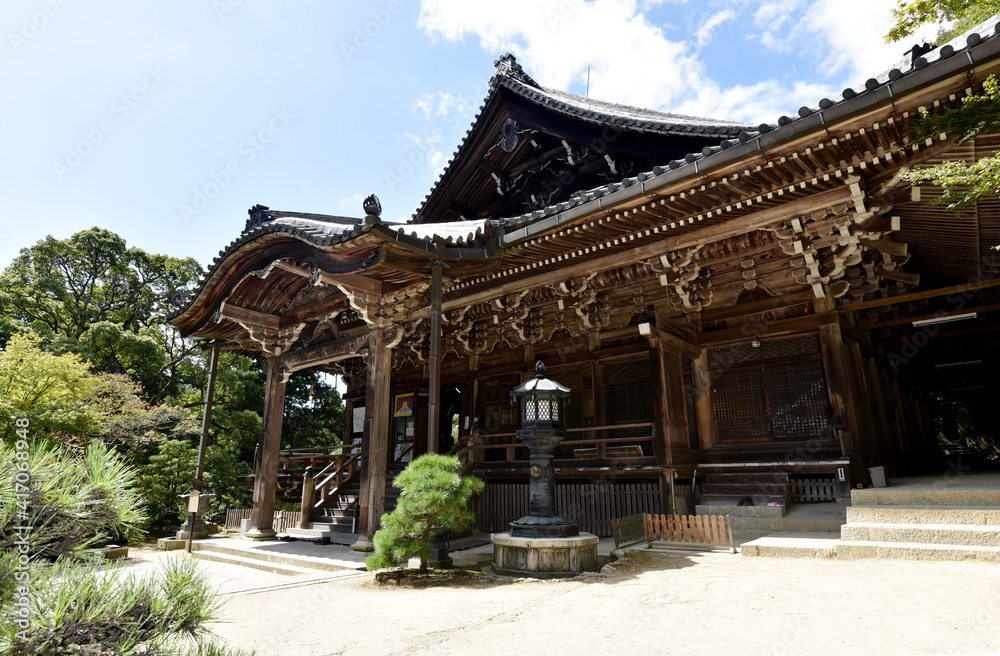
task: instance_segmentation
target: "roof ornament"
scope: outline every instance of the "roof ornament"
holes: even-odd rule
[[[271,219],[264,214],[269,210],[269,207],[257,204],[248,210],[249,219],[247,221],[244,230],[248,230],[258,226]]]
[[[495,70],[494,78],[502,76],[507,77],[537,88],[540,88],[537,82],[530,77],[517,62],[515,57],[512,53],[507,52],[494,62]]]
[[[363,208],[365,212],[365,223],[368,225],[373,225],[381,222],[380,217],[382,210],[381,204],[378,198],[375,194],[370,194],[363,202]]]
[[[512,118],[508,117],[505,122],[501,127],[500,134],[500,145],[503,151],[509,153],[513,151],[517,144],[519,139],[517,132],[517,122]]]

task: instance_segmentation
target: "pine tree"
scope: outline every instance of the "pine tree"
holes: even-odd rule
[[[393,484],[402,491],[395,510],[381,517],[381,527],[374,536],[375,551],[366,560],[367,569],[375,569],[394,566],[413,557],[421,557],[421,571],[427,570],[427,560],[430,555],[429,538],[435,529],[461,531],[469,528],[475,520],[474,514],[467,509],[467,503],[471,495],[481,493],[485,484],[475,476],[461,476],[461,463],[457,457],[437,454],[425,454],[415,459],[396,478]]]

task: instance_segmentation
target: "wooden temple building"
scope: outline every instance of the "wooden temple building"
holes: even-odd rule
[[[628,107],[543,88],[508,54],[498,60],[488,95],[464,141],[410,223],[385,223],[374,195],[365,202],[363,219],[252,208],[244,230],[213,262],[193,292],[169,318],[184,333],[260,359],[267,374],[265,417],[254,484],[252,536],[272,536],[276,485],[291,461],[280,453],[284,387],[291,373],[313,367],[343,375],[347,383],[347,427],[343,447],[319,465],[305,485],[316,520],[338,508],[356,510],[359,549],[367,546],[385,506],[387,475],[418,453],[453,451],[493,489],[527,484],[526,451],[513,436],[519,425],[508,394],[544,361],[549,376],[573,391],[564,419],[571,438],[556,451],[557,484],[588,492],[588,505],[609,516],[618,513],[622,489],[653,490],[650,509],[667,512],[691,501],[682,494],[696,480],[703,502],[787,499],[790,484],[801,477],[824,482],[824,498],[843,497],[878,464],[899,475],[939,468],[942,414],[961,406],[986,434],[996,427],[988,404],[998,385],[988,374],[996,362],[1000,201],[991,198],[959,216],[931,203],[941,189],[909,186],[899,175],[904,168],[993,154],[1000,139],[985,135],[959,148],[947,133],[917,142],[907,138],[907,125],[920,110],[954,106],[1000,69],[1000,39],[993,24],[942,48],[911,51],[899,67],[770,124],[748,125]],[[495,509],[485,528],[516,518]]]

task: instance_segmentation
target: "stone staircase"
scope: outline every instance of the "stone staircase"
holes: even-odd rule
[[[353,544],[357,538],[356,528],[358,501],[360,493],[359,483],[355,482],[338,493],[325,507],[314,510],[312,520],[305,529],[294,527],[286,529],[284,535],[292,538],[346,545]],[[388,472],[386,485],[385,512],[389,512],[395,508],[400,491],[392,485],[398,470]]]
[[[839,531],[844,522],[844,504],[832,503],[798,504],[787,506],[734,506],[698,505],[695,513],[699,515],[730,515],[734,541],[738,545],[777,533],[807,533],[822,532],[831,533]]]
[[[286,576],[313,576],[323,573],[334,573],[343,574],[363,568],[363,555],[357,558],[361,562],[312,555],[301,549],[297,551],[288,544],[279,542],[260,542],[251,544],[231,539],[195,541],[191,557],[201,560],[242,566]]]
[[[848,523],[842,528],[840,539],[835,548],[837,557],[846,559],[869,558],[901,558],[923,560],[979,560],[1000,561],[1000,490],[912,490],[887,488],[852,491],[853,506],[847,510]]]
[[[709,506],[736,506],[740,501],[749,499],[753,506],[766,507],[772,503],[787,505],[791,492],[788,474],[779,471],[773,472],[713,472],[705,474],[705,481],[702,485],[699,504]]]
[[[852,505],[847,508],[846,522],[838,534],[828,532],[803,534],[779,533],[743,544],[742,553],[747,556],[832,557],[849,560],[873,558],[923,560],[975,560],[1000,562],[1000,485],[983,485],[988,479],[968,475],[967,479],[949,486],[944,478],[928,479],[912,484],[901,478],[898,486],[852,491]]]

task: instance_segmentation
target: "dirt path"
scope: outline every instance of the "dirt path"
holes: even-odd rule
[[[475,655],[531,653],[540,654],[967,654],[1000,653],[1000,568],[996,564],[748,558],[727,555],[635,554],[618,573],[592,581],[526,581],[486,587],[452,587],[419,589],[377,588],[365,578],[229,597],[223,610],[225,622],[211,628],[234,646],[256,649],[259,655],[394,654]]]

